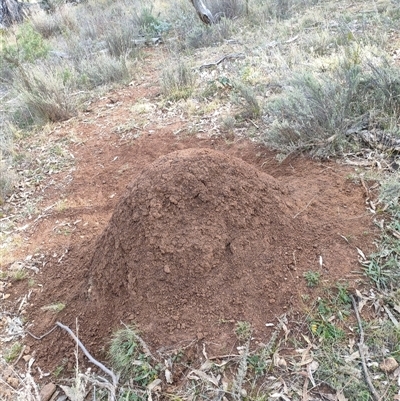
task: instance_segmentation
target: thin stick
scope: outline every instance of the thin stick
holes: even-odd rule
[[[304,208],[295,215],[294,214],[293,219],[295,218],[303,212],[305,211],[315,198],[317,196],[314,196],[308,203],[305,207],[306,208]]]
[[[380,401],[381,399],[374,386],[369,375],[369,373],[364,352],[364,334],[363,330],[360,316],[358,311],[357,304],[353,295],[351,295],[351,299],[358,323],[360,332],[360,339],[358,345],[360,355],[365,378],[370,391],[374,400],[375,401]]]
[[[41,336],[39,337],[26,330],[25,332],[32,337],[37,340],[41,340],[42,339],[46,336],[50,334],[52,332],[58,327],[56,326],[53,327],[53,328]]]
[[[366,185],[364,180],[362,176],[361,178],[361,183],[364,189],[366,196],[366,200],[370,200],[371,196],[370,197],[370,192]]]
[[[72,331],[70,328],[64,325],[59,322],[56,322],[56,325],[63,329],[67,331],[70,335],[77,343],[86,356],[90,361],[91,362],[97,366],[104,372],[109,375],[112,379],[114,387],[116,387],[118,383],[118,381],[117,376],[100,362],[93,358],[81,342]]]

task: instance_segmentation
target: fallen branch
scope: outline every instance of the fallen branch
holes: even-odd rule
[[[112,379],[113,384],[114,388],[116,388],[118,384],[118,380],[117,376],[100,362],[93,358],[81,342],[72,331],[70,328],[64,325],[59,322],[56,322],[56,325],[61,328],[68,332],[70,335],[77,343],[83,352],[89,360],[91,362],[98,367],[104,372],[109,375]]]
[[[351,295],[352,304],[356,315],[360,332],[360,339],[358,345],[360,355],[364,374],[365,379],[370,391],[374,401],[380,401],[381,399],[374,386],[371,380],[366,362],[366,358],[364,352],[365,347],[364,340],[364,334],[361,319],[358,311],[357,304],[353,295]]]
[[[215,19],[211,12],[210,11],[205,5],[202,0],[190,0],[193,5],[195,8],[198,15],[202,22],[208,25],[215,23]]]

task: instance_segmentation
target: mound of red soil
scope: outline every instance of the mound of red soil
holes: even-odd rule
[[[33,324],[31,330],[38,335],[47,332],[57,319],[73,328],[78,320],[80,339],[97,358],[103,358],[112,332],[122,327],[121,323],[138,325],[146,342],[154,349],[197,339],[206,344],[209,354],[229,353],[236,340],[234,329],[236,321],[249,321],[254,329],[254,338],[264,342],[268,341],[271,330],[265,323],[276,323],[276,318],[287,311],[293,323],[297,320],[295,314],[304,311],[303,294],[313,300],[328,281],[330,286],[342,279],[354,284],[354,271],[360,270],[355,245],[367,253],[371,248],[373,233],[371,221],[365,210],[362,188],[345,179],[346,170],[333,163],[320,164],[304,159],[287,160],[279,165],[273,158],[257,158],[255,149],[248,143],[228,150],[221,145],[222,153],[195,144],[188,149],[165,154],[151,163],[143,162],[142,155],[154,148],[146,137],[142,145],[127,149],[121,158],[121,165],[137,158],[141,161],[131,172],[133,181],[116,206],[107,197],[104,203],[108,208],[115,207],[108,225],[85,215],[71,238],[57,237],[69,243],[68,252],[49,258],[43,270],[43,290],[36,293],[30,315]],[[28,344],[37,352],[37,363],[51,370],[66,359],[73,370],[73,342],[64,331],[56,330],[39,342],[28,338]],[[87,185],[85,176],[74,188],[74,198],[81,194],[95,198],[98,190],[108,194],[103,188],[105,175],[100,175],[99,185],[93,188]],[[321,284],[316,288],[308,288],[302,273],[311,270],[321,273]],[[61,300],[68,306],[57,315],[39,308]],[[61,212],[53,218],[77,221],[80,208]],[[115,174],[107,173],[113,190],[117,186],[111,177],[122,177],[127,183],[130,179],[119,174],[121,167],[103,163],[114,168]],[[97,229],[105,226],[103,233],[96,239]],[[53,227],[54,223],[48,221],[42,227]]]
[[[306,228],[293,215],[289,208],[289,191],[270,176],[257,170],[241,160],[214,151],[193,149],[172,153],[156,161],[137,178],[115,210],[106,230],[98,241],[90,267],[93,280],[92,293],[99,308],[104,311],[106,304],[114,311],[121,305],[129,304],[132,312],[144,324],[153,326],[149,332],[161,343],[167,332],[182,328],[180,337],[202,336],[192,330],[200,324],[204,329],[225,320],[242,320],[252,315],[258,323],[283,312],[296,286],[293,280],[287,280],[287,254],[291,263],[293,251],[298,248],[297,237],[304,237]],[[275,307],[276,297],[284,297],[279,308]]]
[[[304,271],[318,269],[315,241],[318,221],[304,223],[301,217],[294,218],[300,207],[291,196],[292,191],[269,175],[261,172],[243,161],[212,150],[189,149],[172,153],[161,158],[146,168],[133,183],[116,208],[106,229],[99,239],[88,269],[91,273],[90,296],[98,311],[97,316],[115,324],[127,318],[127,308],[131,320],[135,321],[157,347],[165,344],[165,339],[172,335],[175,341],[211,335],[223,348],[234,330],[227,331],[222,322],[249,320],[259,333],[266,330],[265,323],[273,321],[297,302],[304,291],[305,283],[302,275]]]

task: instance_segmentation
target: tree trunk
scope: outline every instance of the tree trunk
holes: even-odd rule
[[[22,5],[16,0],[0,0],[0,25],[7,27],[14,23],[22,22],[23,18]]]
[[[209,9],[205,6],[202,0],[191,0],[191,2],[195,8],[198,15],[202,22],[209,25],[213,24],[215,21],[213,16]]]

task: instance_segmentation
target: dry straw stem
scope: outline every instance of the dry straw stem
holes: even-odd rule
[[[355,299],[353,295],[351,295],[352,304],[355,312],[359,327],[360,333],[360,340],[358,344],[359,351],[362,363],[365,379],[370,391],[374,401],[379,401],[382,399],[377,392],[371,380],[366,362],[366,358],[364,352],[365,348],[364,339],[364,332],[362,326],[361,319],[358,310],[357,304]]]
[[[32,358],[28,363],[27,370],[24,380],[22,382],[23,388],[18,394],[17,400],[26,401],[39,401],[42,399],[40,395],[38,386],[35,382],[31,374],[31,367],[35,360],[36,359]]]

